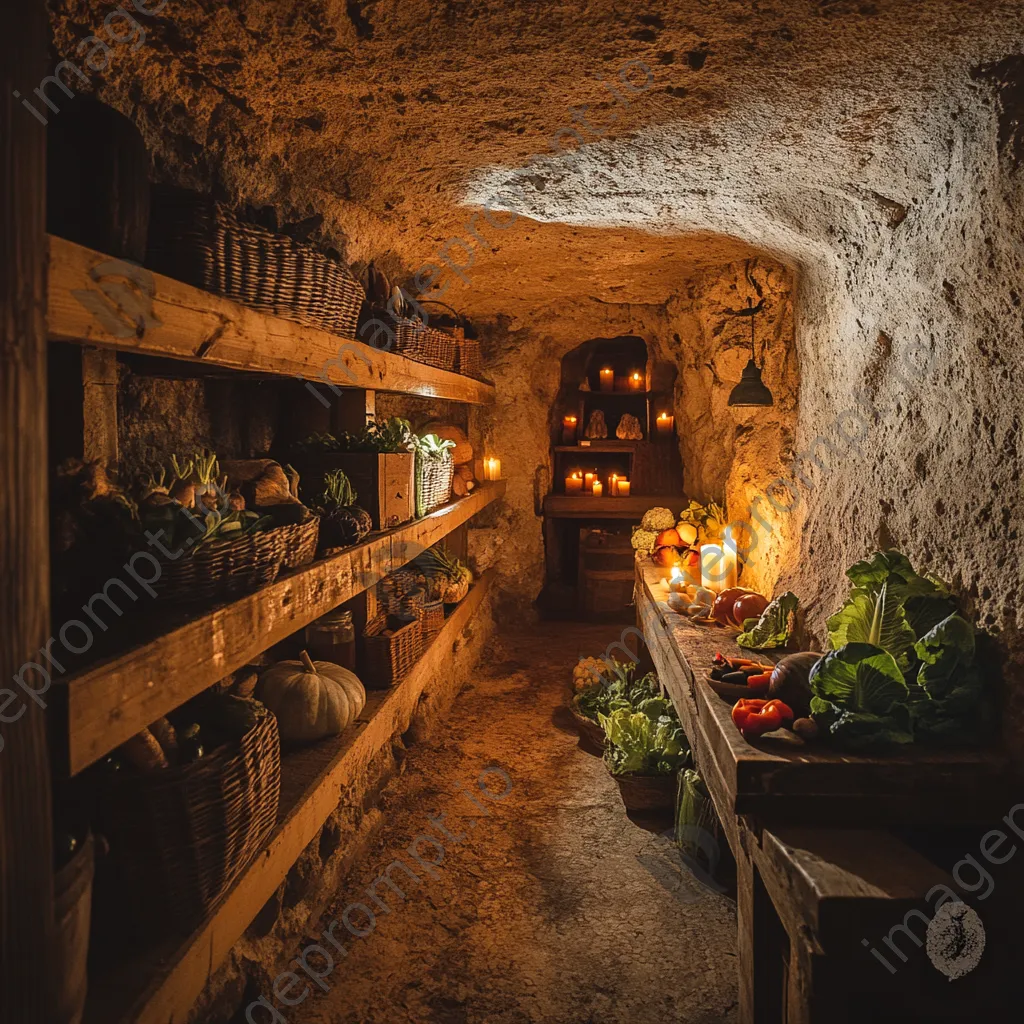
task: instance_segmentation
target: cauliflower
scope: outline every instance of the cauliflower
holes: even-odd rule
[[[642,527],[638,527],[634,529],[631,538],[631,545],[635,550],[644,554],[650,554],[653,552],[658,534],[656,531],[649,530]]]
[[[605,664],[600,658],[580,658],[580,660],[573,670],[573,680],[574,688],[577,692],[597,686],[602,683],[602,674],[606,669]]]
[[[656,507],[647,511],[642,518],[641,525],[642,530],[652,531],[656,534],[664,530],[673,529],[676,524],[676,518],[668,508]]]

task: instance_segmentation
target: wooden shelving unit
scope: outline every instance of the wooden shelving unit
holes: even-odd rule
[[[164,1024],[185,1020],[190,1008],[222,961],[285,877],[300,853],[312,841],[338,803],[339,791],[364,768],[395,732],[405,730],[426,684],[443,668],[465,628],[470,625],[490,586],[490,575],[485,573],[449,617],[440,634],[403,682],[388,691],[369,691],[367,703],[355,727],[338,737],[283,757],[279,819],[264,851],[257,856],[200,926],[184,940],[166,942],[135,957],[124,957],[108,975],[91,978],[85,1024]]]
[[[131,265],[55,236],[49,236],[48,332],[50,339],[184,361],[205,366],[304,379],[309,381],[478,404],[494,402],[494,385],[412,361],[402,356],[253,310],[167,277]]]
[[[175,630],[71,677],[61,686],[67,723],[67,768],[74,775],[103,756],[143,728],[270,647],[415,558],[504,494],[505,482],[482,483],[473,493],[419,520],[374,536],[332,558],[321,559],[233,602],[206,610]]]
[[[186,375],[207,372],[293,378],[335,387],[339,414],[356,429],[373,413],[376,390],[478,405],[494,402],[494,386],[466,376],[433,368],[393,353],[257,311],[51,235],[47,239],[47,332],[49,340],[83,345],[99,359],[114,351],[175,371],[175,363]],[[171,610],[163,632],[55,684],[51,757],[58,770],[73,776],[97,761],[144,727],[342,603],[358,595],[459,528],[505,493],[505,482],[490,482],[423,518],[375,535],[335,556],[319,560],[237,600],[195,613]],[[388,691],[371,691],[360,719],[345,735],[284,756],[278,823],[267,844],[194,933],[124,957],[106,973],[90,974],[86,1019],[94,1024],[160,1024],[184,1020],[207,982],[336,807],[342,790],[397,733],[406,730],[421,692],[444,668],[489,589],[490,577],[485,575],[449,617],[440,635],[403,682]],[[116,417],[116,386],[107,388],[100,411],[86,410],[87,428],[105,412]],[[95,449],[116,461],[116,418],[112,437]],[[109,365],[99,384],[117,384]],[[83,371],[83,386],[94,379]]]

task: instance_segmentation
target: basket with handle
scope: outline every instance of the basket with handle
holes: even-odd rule
[[[455,346],[455,355],[454,368],[459,374],[481,379],[483,367],[481,349],[478,340],[466,338],[467,318],[453,307],[438,300],[418,299],[419,306],[439,306],[448,311],[448,315],[443,316],[445,323],[434,325],[451,336]]]
[[[453,371],[456,365],[457,349],[455,339],[443,331],[427,325],[417,317],[398,314],[384,308],[374,307],[371,311],[371,320],[363,324],[361,337],[366,336],[363,340],[376,341],[381,324],[385,334],[391,333],[390,346],[378,345],[412,360],[444,370]],[[366,328],[372,325],[375,333],[371,336]]]

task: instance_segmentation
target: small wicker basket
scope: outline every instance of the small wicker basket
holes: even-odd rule
[[[444,604],[439,600],[425,602],[420,615],[424,649],[432,644],[437,638],[443,628],[445,621]]]
[[[456,370],[461,374],[478,379],[482,379],[483,371],[483,360],[479,341],[465,338],[463,328],[455,328],[455,339],[457,350]]]
[[[417,452],[416,459],[416,507],[417,517],[422,517],[449,503],[451,499],[454,464],[451,451],[447,450],[438,458],[428,458]]]
[[[406,677],[418,660],[422,652],[422,631],[420,618],[405,619],[395,616],[380,614],[368,623],[364,630],[364,664],[361,679],[368,688],[385,689],[398,684]]]
[[[457,354],[457,346],[454,338],[445,332],[425,325],[419,318],[396,315],[385,309],[375,308],[371,310],[371,323],[383,324],[394,337],[389,350],[421,363],[450,371],[455,369]],[[361,337],[365,340],[376,340],[376,330],[368,339],[363,337],[368,323],[364,322]],[[379,345],[375,347],[389,347]]]
[[[280,748],[276,718],[260,702],[234,697],[221,697],[222,702],[232,703],[232,718],[250,722],[239,737],[190,764],[143,773],[125,769],[104,776],[99,806],[102,832],[109,842],[110,854],[102,868],[103,891],[97,895],[108,916],[114,911],[128,931],[151,930],[166,920],[184,929],[193,929],[265,844],[276,822],[280,788]]]

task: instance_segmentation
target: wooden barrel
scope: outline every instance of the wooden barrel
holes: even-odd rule
[[[55,932],[54,937],[54,967],[56,1015],[54,1019],[59,1024],[80,1024],[84,1011],[87,989],[86,967],[89,945],[92,891],[94,868],[94,840],[90,834],[74,857],[56,873],[54,883]]]

